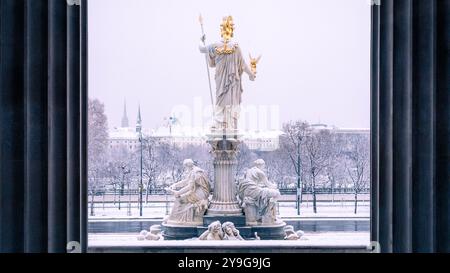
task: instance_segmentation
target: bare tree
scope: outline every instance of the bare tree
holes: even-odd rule
[[[113,186],[114,188],[114,206],[116,203],[116,198],[118,195],[118,208],[120,211],[121,207],[121,196],[124,196],[124,191],[125,185],[128,180],[127,176],[131,173],[130,166],[131,161],[126,159],[132,158],[128,156],[129,157],[124,157],[119,160],[115,160],[111,162],[111,169],[113,169],[115,174],[116,181]],[[117,190],[119,190],[118,194]]]
[[[241,175],[245,171],[243,170],[248,169],[257,158],[256,154],[250,150],[246,144],[242,143],[239,147],[239,151],[237,155],[237,159],[236,172],[235,176],[237,177]]]
[[[288,188],[288,184],[289,180],[293,178],[296,180],[296,174],[292,167],[291,160],[288,154],[284,149],[285,145],[282,145],[280,148],[274,151],[266,152],[260,154],[260,157],[264,159],[266,163],[267,169],[267,175],[270,180],[276,182],[279,188],[280,189],[284,189]]]
[[[300,215],[300,211],[302,200],[302,187],[303,189],[302,180],[302,149],[304,145],[306,135],[307,135],[309,130],[309,126],[307,122],[299,121],[287,123],[283,126],[284,134],[281,138],[282,149],[288,154],[291,163],[297,177],[297,214]]]
[[[112,171],[115,175],[116,179],[117,179],[114,185],[114,191],[119,190],[119,196],[123,196],[125,187],[124,170],[132,170],[131,166],[134,162],[132,153],[130,151],[127,146],[121,146],[109,151],[109,164]]]
[[[365,135],[352,135],[347,138],[349,142],[346,148],[345,154],[347,159],[346,162],[346,169],[348,176],[351,180],[353,185],[354,197],[354,213],[357,214],[358,200],[358,194],[368,186],[369,176],[369,167],[370,169],[369,160],[370,153],[369,142],[369,137]]]
[[[207,171],[210,181],[213,182],[213,161],[210,153],[210,149],[208,145],[188,145],[182,146],[176,145],[167,141],[160,141],[158,145],[157,154],[157,160],[159,163],[159,167],[160,171],[158,173],[162,180],[168,181],[167,177],[171,178],[168,180],[175,182],[180,181],[185,173],[182,164],[184,160],[189,158],[194,160],[195,164],[206,171]]]
[[[208,177],[211,184],[211,188],[213,188],[214,184],[213,158],[210,152],[211,150],[210,146],[206,144],[201,145],[188,145],[181,147],[178,156],[178,162],[179,172],[182,176],[183,172],[182,161],[189,158],[194,160],[195,164],[206,171],[208,173]]]
[[[105,186],[104,171],[104,165],[98,162],[92,162],[89,167],[88,174],[88,194],[89,194],[91,198],[90,203],[90,215],[94,217],[94,202],[95,196],[103,190]]]
[[[154,188],[156,179],[161,171],[161,162],[159,158],[159,143],[160,145],[159,139],[155,138],[148,137],[143,140],[142,146],[143,144],[143,175],[146,180],[146,203],[148,203],[149,192]]]
[[[329,160],[328,165],[325,170],[325,174],[327,177],[329,182],[329,186],[331,193],[332,202],[334,202],[334,196],[337,184],[341,181],[345,180],[346,174],[343,157],[344,138],[342,135],[332,134],[331,139],[331,145],[329,145],[330,152],[330,156]]]
[[[318,176],[322,174],[328,166],[330,159],[330,155],[331,135],[328,130],[308,130],[308,134],[305,142],[307,162],[307,168],[309,176],[311,183],[311,187],[313,199],[313,209],[314,213],[317,213],[317,196],[316,192],[317,180]]]
[[[113,204],[116,205],[116,201],[117,191],[120,185],[120,180],[121,182],[119,171],[115,165],[112,161],[113,160],[109,160],[109,161],[107,164],[107,183],[108,185],[113,187],[114,195]],[[109,155],[109,159],[111,159],[111,155]]]
[[[164,171],[170,176],[172,181],[180,181],[183,174],[183,170],[182,163],[183,160],[181,154],[181,148],[176,145],[166,142],[162,142],[160,148],[160,160],[163,162],[162,167]]]

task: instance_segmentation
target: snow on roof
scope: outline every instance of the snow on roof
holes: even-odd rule
[[[128,127],[124,128],[120,127],[118,128],[116,127],[111,130],[110,129],[109,135],[110,139],[131,139],[138,138],[138,135],[135,129],[136,128]]]
[[[209,132],[209,128],[196,127],[192,127],[172,126],[172,129],[166,126],[162,126],[156,129],[143,129],[143,134],[148,136],[159,137],[192,138],[205,138]],[[116,127],[109,131],[110,139],[133,139],[138,138],[138,134],[135,128],[131,127],[125,128],[120,127]],[[268,138],[277,138],[284,133],[279,130],[272,130],[262,131],[256,130],[252,131],[248,130],[242,132],[243,138],[249,139]]]
[[[156,129],[143,129],[143,134],[147,136],[160,137],[189,138],[205,138],[209,132],[209,128],[195,127],[172,126],[172,129],[166,126],[162,126]],[[240,131],[244,139],[276,139],[285,133],[280,130],[267,130],[263,131],[255,130],[249,130],[245,131]],[[138,134],[135,128],[131,127],[124,128],[120,127],[116,127],[109,131],[110,139],[138,139]],[[318,125],[313,125],[314,128],[318,130],[333,130],[339,133],[370,133],[370,129],[366,128],[340,128],[332,126]]]
[[[368,128],[337,128],[337,131],[341,133],[370,133],[370,129]]]
[[[174,126],[170,127],[162,126],[153,131],[152,136],[159,137],[205,137],[208,131],[206,129],[199,127],[192,127]]]

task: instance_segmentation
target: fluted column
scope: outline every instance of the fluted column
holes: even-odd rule
[[[47,252],[58,253],[70,252],[87,251],[87,181],[86,177],[87,147],[86,137],[87,133],[87,1],[43,0],[0,0],[0,7],[0,207],[0,253],[27,252]]]
[[[223,139],[221,140],[213,140],[209,142],[212,147],[212,151],[214,158],[214,173],[215,179],[213,197],[207,212],[207,215],[219,216],[230,215],[241,215],[243,214],[236,197],[236,186],[235,179],[237,159],[236,158],[239,142],[236,140],[231,140]]]
[[[449,116],[448,112],[449,96],[449,64],[448,60],[449,44],[449,16],[450,0],[383,0],[372,8],[372,130],[374,130],[372,137],[372,240],[380,242],[381,252],[448,252],[450,248],[449,234],[450,226],[450,204],[448,196],[450,191],[449,164]]]

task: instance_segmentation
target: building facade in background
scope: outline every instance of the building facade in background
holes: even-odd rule
[[[199,146],[206,145],[208,130],[207,128],[184,127],[177,124],[170,119],[165,125],[155,129],[147,128],[142,128],[144,138],[155,138],[159,140],[179,147],[194,146]],[[137,130],[137,126],[142,126],[142,121],[139,112],[138,117],[139,123],[132,127],[129,124],[127,114],[126,104],[124,104],[124,108],[121,126],[110,129],[109,134],[109,148],[113,152],[124,148],[132,152],[139,148],[139,136]],[[247,131],[243,132],[242,139],[249,149],[253,151],[268,152],[279,149],[280,143],[280,136],[284,133],[278,130],[260,131]],[[370,129],[364,128],[340,128],[323,124],[311,124],[312,130],[329,130],[338,135],[344,137],[354,135],[370,135]]]

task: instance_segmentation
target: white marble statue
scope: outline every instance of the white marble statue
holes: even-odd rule
[[[244,240],[239,231],[232,222],[226,222],[222,224],[221,225],[220,221],[215,221],[209,225],[207,230],[197,239],[200,240]]]
[[[195,165],[191,159],[187,159],[182,163],[186,171],[186,175],[183,180],[174,184],[171,186],[165,189],[170,192],[176,197],[170,214],[164,221],[165,224],[180,225],[201,225],[203,222],[203,217],[208,207],[210,191],[210,186],[207,173],[203,170]]]
[[[265,167],[265,163],[263,159],[259,159],[254,162],[254,167],[248,170],[244,178],[240,182],[238,186],[238,195],[246,217],[247,224],[253,225],[262,224],[267,225],[280,223],[281,222],[277,217],[277,201],[281,195],[275,184],[269,181],[264,171]]]
[[[256,65],[259,60],[251,59],[251,68],[249,68],[244,60],[241,49],[237,43],[232,40],[234,29],[233,17],[229,16],[225,16],[221,25],[221,31],[222,41],[206,46],[200,45],[200,52],[206,54],[209,66],[216,69],[215,75],[216,89],[216,98],[213,130],[236,130],[240,112],[241,96],[243,91],[242,84],[242,76],[244,71],[248,75],[250,80],[254,82],[256,75]],[[205,42],[205,36],[203,36],[201,41]]]
[[[306,239],[306,238],[302,236],[304,236],[304,232],[300,230],[296,231],[295,231],[293,226],[292,225],[288,225],[284,228],[285,236],[284,240],[297,240]]]
[[[160,225],[152,225],[149,230],[150,231],[145,230],[141,231],[137,239],[140,241],[148,240],[155,241],[159,241],[164,240],[164,239],[161,233],[162,232],[161,227]]]
[[[215,221],[208,226],[208,230],[207,230],[197,239],[202,240],[223,240],[224,236],[221,224],[219,221]]]
[[[230,222],[226,222],[222,225],[223,235],[223,240],[244,240],[241,236],[238,229],[235,227],[234,223]]]

